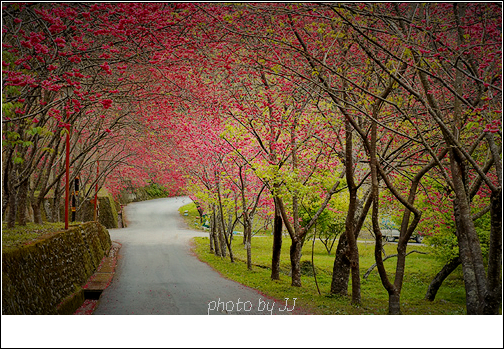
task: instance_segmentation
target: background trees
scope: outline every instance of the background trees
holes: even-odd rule
[[[499,79],[500,73],[489,72],[500,65],[488,56],[482,61],[479,54],[487,48],[499,43],[502,38],[494,36],[492,20],[498,20],[499,16],[494,17],[487,6],[442,6],[434,8],[427,6],[404,6],[395,5],[392,12],[400,18],[393,26],[389,18],[383,20],[391,26],[388,33],[394,33],[410,51],[405,53],[402,61],[415,68],[415,74],[410,76],[419,82],[416,88],[413,80],[408,81],[404,73],[398,75],[396,71],[386,67],[370,50],[365,50],[369,57],[379,64],[381,68],[419,102],[422,113],[433,124],[432,129],[449,150],[449,169],[442,168],[447,183],[454,192],[454,213],[459,247],[465,278],[469,313],[485,313],[492,307],[493,291],[487,288],[487,277],[493,278],[491,271],[486,277],[479,241],[471,212],[471,192],[483,184],[491,202],[499,202],[499,165],[494,168],[494,176],[489,173],[494,157],[489,140],[496,131],[490,132],[491,125],[495,122],[488,113],[480,114],[491,106],[485,104],[500,92],[500,88],[493,85],[494,78]],[[424,145],[439,166],[447,166],[441,164],[437,154],[432,152],[433,146],[424,141]],[[383,44],[360,31],[369,43],[383,50]],[[501,237],[495,237],[494,248],[500,251]],[[489,269],[493,271],[494,256],[489,256]],[[479,158],[477,149],[488,154]],[[474,115],[479,115],[476,122],[479,127],[472,123]],[[477,37],[484,41],[474,41],[470,38]],[[471,177],[478,179],[471,183]],[[471,92],[465,90],[470,85]],[[446,28],[451,30],[447,36]],[[499,226],[499,219],[494,223]],[[436,18],[431,17],[435,12]],[[483,96],[487,93],[492,96]]]

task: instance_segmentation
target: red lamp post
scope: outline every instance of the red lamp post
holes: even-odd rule
[[[98,187],[99,169],[99,160],[97,160],[97,173],[96,171],[97,176],[96,180],[95,189],[94,208],[94,221],[98,221],[97,207],[98,203]]]
[[[67,118],[66,120],[67,124],[65,125],[66,131],[66,172],[65,193],[65,230],[69,229],[69,191],[70,159],[70,116],[69,105],[67,102],[66,114]],[[73,86],[64,86],[63,89],[65,93],[68,98],[73,94]]]
[[[67,124],[66,127],[67,132],[66,137],[66,172],[65,193],[65,229],[67,230],[69,227],[69,174],[70,152],[70,125]]]

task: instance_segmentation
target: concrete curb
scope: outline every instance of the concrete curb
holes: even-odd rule
[[[120,243],[113,241],[108,255],[104,256],[100,264],[94,274],[89,278],[87,282],[83,287],[85,299],[84,303],[75,311],[74,315],[91,315],[94,311],[98,303],[101,293],[110,285],[115,273],[115,268],[117,263],[118,253],[122,245]]]

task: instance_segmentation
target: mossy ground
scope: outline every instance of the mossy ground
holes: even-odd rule
[[[24,226],[17,225],[13,228],[8,228],[6,223],[2,223],[2,250],[20,247],[20,246],[33,243],[37,241],[42,240],[58,232],[64,231],[64,223],[60,222],[56,223],[47,223],[42,224],[28,223]]]

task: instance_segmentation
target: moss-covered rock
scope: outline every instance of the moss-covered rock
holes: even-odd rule
[[[80,297],[73,299],[72,295],[81,293],[81,287],[95,271],[104,255],[108,252],[111,246],[111,241],[108,232],[102,225],[95,222],[90,222],[50,236],[45,239],[14,249],[9,249],[2,252],[2,314],[48,314],[69,313],[74,305],[79,302]]]
[[[108,229],[113,229],[118,228],[118,221],[117,204],[114,200],[111,194],[107,194],[98,196],[99,206],[99,212],[98,221]],[[83,221],[94,221],[94,203],[91,203],[91,201],[86,201],[82,206],[80,211],[78,214],[79,219]]]
[[[58,304],[56,308],[57,314],[62,315],[71,315],[83,304],[85,300],[84,293],[83,289],[79,287],[77,291],[68,296],[63,299],[63,301]]]

